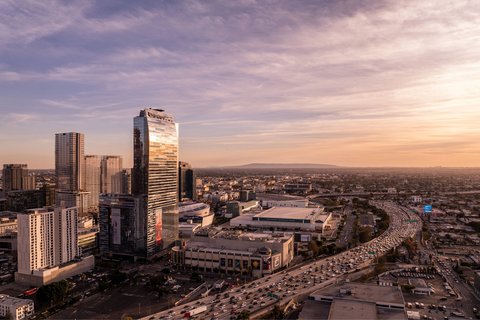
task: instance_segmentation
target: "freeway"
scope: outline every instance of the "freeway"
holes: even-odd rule
[[[289,270],[280,272],[251,282],[240,287],[236,287],[227,292],[222,293],[215,296],[210,296],[142,318],[142,320],[175,319],[182,319],[187,312],[197,310],[203,306],[207,306],[207,310],[192,316],[192,318],[205,319],[231,319],[234,315],[247,310],[253,318],[272,309],[275,304],[279,303],[283,305],[296,298],[303,297],[317,290],[332,284],[346,275],[367,267],[374,263],[377,258],[393,248],[401,244],[405,239],[413,237],[421,227],[421,222],[417,215],[389,201],[370,201],[373,205],[385,210],[390,217],[390,224],[388,229],[378,237],[364,244],[330,257],[321,259]]]

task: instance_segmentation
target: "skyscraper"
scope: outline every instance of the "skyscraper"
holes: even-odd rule
[[[180,161],[179,164],[179,169],[178,173],[179,179],[179,183],[178,188],[179,186],[178,195],[180,202],[187,199],[195,200],[196,196],[195,174],[191,167],[189,163],[184,162]]]
[[[122,172],[122,189],[121,193],[124,194],[131,194],[131,169],[127,168],[129,169],[123,169]]]
[[[22,190],[29,189],[24,187],[24,183],[28,176],[28,170],[26,164],[3,164],[3,172],[2,176],[3,182],[3,189],[5,192],[17,190]]]
[[[79,216],[83,216],[88,207],[89,199],[88,200],[89,193],[85,191],[85,163],[84,148],[84,135],[81,133],[69,132],[71,133],[59,133],[55,135],[55,157],[56,183],[56,206],[77,207]]]
[[[84,190],[85,186],[85,175],[83,163],[84,163],[84,135],[81,133],[69,132],[71,133],[59,133],[55,135],[55,166],[57,182],[56,189],[60,191],[77,191]]]
[[[119,156],[113,156],[108,155],[102,156],[101,165],[101,193],[107,194],[114,193],[122,193],[122,158]]]
[[[140,199],[139,213],[145,222],[144,232],[146,257],[150,257],[172,245],[178,238],[178,208],[177,203],[178,181],[178,127],[172,116],[159,109],[146,108],[140,111],[140,115],[134,118],[134,160],[132,188],[132,193]]]
[[[101,188],[101,156],[97,155],[85,155],[85,190],[89,192],[88,201],[88,208],[90,211],[94,211],[98,210],[99,196]]]

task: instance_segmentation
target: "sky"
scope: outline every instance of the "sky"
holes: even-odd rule
[[[180,158],[196,167],[234,165],[254,162],[319,163],[352,166],[480,166],[480,1],[450,1],[292,0],[84,1],[33,1],[5,0],[0,2],[0,163],[27,163],[30,168],[54,168],[54,134],[58,132],[81,132],[85,134],[86,154],[123,155],[126,168],[132,165],[133,119],[143,107],[164,108],[180,125]]]

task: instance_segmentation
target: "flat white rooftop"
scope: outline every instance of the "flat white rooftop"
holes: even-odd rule
[[[278,207],[274,207],[259,213],[253,217],[261,221],[263,218],[272,219],[284,219],[307,220],[312,220],[314,223],[314,220],[319,220],[318,217],[323,215],[323,208],[316,208]],[[325,213],[325,217],[329,216]]]

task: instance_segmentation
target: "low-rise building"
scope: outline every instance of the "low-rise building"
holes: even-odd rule
[[[179,212],[179,220],[180,224],[185,223],[192,224],[190,223],[200,224],[201,227],[206,227],[210,226],[213,222],[214,217],[214,213],[210,211],[210,205],[204,203],[190,202],[182,202],[178,204]]]
[[[218,272],[250,274],[255,277],[260,277],[267,274],[270,274],[281,268],[289,265],[293,258],[293,235],[244,232],[237,230],[202,230],[194,235],[191,240],[183,244],[172,249],[172,260],[178,265],[192,268],[202,271],[211,271]]]
[[[403,294],[398,286],[380,286],[356,283],[352,283],[341,286],[334,286],[319,290],[311,294],[305,304],[299,316],[299,319],[323,319],[327,320],[348,319],[369,319],[402,320],[407,319],[405,310]]]
[[[332,216],[331,213],[324,212],[323,208],[307,208],[285,207],[274,207],[256,214],[242,215],[229,221],[231,226],[244,227],[248,227],[260,229],[271,229],[283,231],[306,231],[317,234],[321,236],[328,227]]]
[[[26,319],[34,315],[34,304],[32,300],[28,299],[22,299],[2,294],[0,294],[0,316],[6,319],[12,319],[19,320]]]
[[[480,295],[480,270],[476,270],[474,274],[474,289],[476,293]]]

